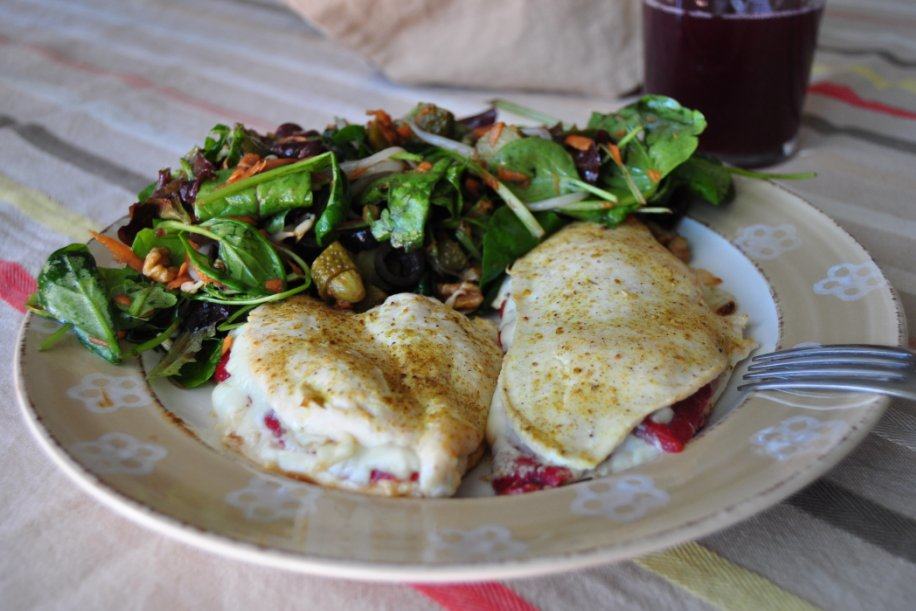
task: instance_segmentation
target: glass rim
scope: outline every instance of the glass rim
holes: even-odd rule
[[[751,19],[764,19],[788,16],[820,9],[826,4],[826,0],[797,0],[797,6],[790,8],[771,9],[766,12],[717,14],[701,8],[687,8],[672,5],[678,0],[642,0],[642,4],[668,12],[682,15],[686,14],[692,17],[715,19],[734,19],[738,20]],[[694,4],[689,0],[684,0],[682,4]],[[743,0],[746,5],[748,0]]]

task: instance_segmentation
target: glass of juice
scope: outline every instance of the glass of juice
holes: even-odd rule
[[[646,92],[671,96],[686,106],[700,110],[707,118],[708,126],[700,140],[700,149],[735,165],[751,167],[773,164],[792,155],[796,149],[803,102],[808,84],[819,24],[826,0],[643,0],[644,68]]]

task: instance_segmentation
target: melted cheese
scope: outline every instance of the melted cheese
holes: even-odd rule
[[[229,440],[258,462],[308,477],[322,483],[383,494],[452,495],[482,441],[487,411],[499,369],[500,352],[486,323],[474,322],[431,298],[407,294],[391,296],[385,303],[360,315],[338,311],[306,297],[256,308],[249,316],[249,322],[237,331],[227,369],[232,376],[214,390],[214,410]],[[262,423],[273,412],[284,431],[282,442]],[[373,469],[397,479],[371,482]]]
[[[718,316],[712,311],[693,272],[658,243],[644,226],[633,219],[614,229],[581,222],[566,227],[515,263],[511,271],[511,300],[516,308],[514,328],[501,327],[501,341],[509,347],[499,378],[488,425],[488,438],[498,456],[501,447],[520,444],[545,462],[580,471],[594,469],[614,451],[646,416],[689,396],[748,354],[753,344],[741,337],[746,318]]]

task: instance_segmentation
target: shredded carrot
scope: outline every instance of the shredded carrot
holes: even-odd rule
[[[395,128],[392,120],[388,113],[380,109],[375,110],[368,110],[366,114],[374,117],[375,122],[379,127],[388,144],[396,144],[398,141],[398,134]]]
[[[186,254],[184,260],[180,266],[176,278],[166,284],[166,288],[171,290],[178,288],[186,282],[193,282],[193,281],[188,272],[190,266],[188,257]]]
[[[493,126],[489,125],[478,127],[472,130],[472,136],[474,140],[478,140],[488,133]]]
[[[256,219],[254,217],[247,215],[238,215],[234,216],[225,217],[235,220],[251,225],[253,225],[256,223]]]
[[[416,167],[416,171],[422,173],[429,171],[433,166],[429,161],[423,161]]]
[[[233,172],[227,180],[225,184],[230,184],[266,171],[298,161],[297,159],[281,158],[261,159],[260,156],[254,153],[246,153],[240,160]]]
[[[375,119],[383,123],[392,123],[390,115],[385,111],[381,109],[376,109],[374,110],[367,110],[366,113],[367,116],[371,116]]]
[[[184,283],[189,282],[194,282],[193,278],[188,275],[178,275],[171,281],[166,284],[166,289],[172,290],[180,288]]]
[[[267,171],[278,167],[294,163],[299,160],[288,158],[273,158],[263,160],[263,168],[259,171],[262,172]]]
[[[248,177],[253,174],[253,170],[262,161],[259,155],[252,153],[247,153],[242,156],[232,173],[226,181],[226,184],[231,184]]]
[[[661,181],[662,175],[657,169],[651,168],[646,171],[647,175],[653,183],[657,183]]]
[[[221,346],[221,356],[225,355],[231,348],[234,341],[234,335],[228,335],[224,337]]]
[[[279,278],[272,278],[265,281],[265,289],[273,293],[277,293],[281,291],[283,287],[283,281]]]
[[[500,121],[493,125],[489,132],[488,140],[491,145],[495,146],[505,127],[505,123]]]
[[[396,131],[398,135],[402,141],[407,141],[414,135],[409,125],[405,123],[401,123],[396,127]]]
[[[499,167],[497,171],[498,178],[504,182],[517,183],[524,183],[529,181],[530,177],[522,172],[514,171],[504,167]]]
[[[116,239],[104,235],[97,232],[91,231],[92,236],[111,253],[115,260],[126,265],[139,272],[142,272],[143,262],[128,246]]]
[[[590,138],[582,135],[571,134],[566,137],[564,142],[570,147],[580,151],[587,151],[594,145],[594,141]]]
[[[192,264],[191,266],[200,280],[206,284],[211,284],[219,286],[222,283],[220,283],[213,279],[208,276],[197,267]]]
[[[618,147],[614,144],[609,144],[608,147],[612,157],[615,164],[619,166],[623,166],[622,156]]]
[[[113,300],[120,305],[127,306],[131,306],[132,302],[131,298],[125,294],[118,294],[113,297]]]
[[[499,181],[493,175],[488,172],[484,172],[481,176],[485,184],[491,189],[496,190],[499,188]]]

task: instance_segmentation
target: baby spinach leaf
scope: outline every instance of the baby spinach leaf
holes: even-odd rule
[[[225,266],[224,276],[245,287],[248,291],[259,294],[266,294],[272,292],[266,288],[266,282],[279,280],[285,284],[286,275],[282,261],[273,246],[251,225],[234,219],[216,218],[201,224],[201,227],[218,236],[218,257]]]
[[[227,185],[223,176],[202,185],[194,204],[195,214],[200,221],[231,216],[252,216],[256,218],[270,217],[295,208],[310,207],[313,203],[313,186],[312,173],[322,171],[329,171],[331,175],[327,202],[316,223],[315,234],[319,245],[324,244],[326,236],[346,218],[350,206],[345,191],[345,183],[334,152],[327,152],[298,162],[276,168]]]
[[[345,126],[334,132],[331,138],[332,142],[337,145],[341,145],[349,143],[359,145],[365,141],[366,137],[366,130],[364,126],[357,124],[351,124]]]
[[[318,157],[326,156],[323,165],[323,169],[330,169],[331,179],[328,195],[328,200],[315,225],[315,232],[316,240],[319,246],[325,245],[325,239],[346,217],[349,210],[349,201],[346,191],[346,183],[341,171],[335,154],[330,152]]]
[[[312,206],[312,172],[330,170],[332,175],[331,186],[332,195],[339,195],[339,199],[343,199],[339,167],[331,151],[287,165],[281,166],[226,185],[227,172],[218,173],[217,178],[202,184],[194,203],[195,216],[202,221],[213,218],[231,216],[252,216],[256,218],[271,216],[284,210]]]
[[[290,211],[289,210],[285,210],[270,217],[263,226],[265,230],[269,234],[278,233],[284,229],[287,215]]]
[[[449,138],[453,137],[455,129],[455,118],[453,113],[432,103],[420,102],[406,115],[405,119],[413,121],[420,129],[433,134]]]
[[[215,179],[204,183],[200,188],[195,205],[195,212],[200,220],[230,216],[252,216],[258,218],[270,216],[295,208],[312,206],[312,193],[311,172],[304,171],[293,174],[281,175],[267,181],[263,181],[245,188],[230,191],[230,187],[241,185],[252,179],[270,174],[266,172],[230,185],[225,185],[225,171]]]
[[[488,220],[483,239],[483,253],[481,279],[481,286],[485,287],[500,277],[513,262],[535,247],[540,241],[531,234],[508,207],[503,206],[497,209]],[[554,212],[541,212],[534,215],[548,234],[554,232],[568,222]]]
[[[685,187],[692,193],[712,204],[717,205],[726,200],[733,190],[733,182],[729,170],[717,159],[702,155],[696,154],[675,170],[673,178]]]
[[[560,144],[542,138],[530,137],[510,142],[503,147],[491,158],[491,164],[495,169],[500,167],[531,177],[524,183],[507,183],[508,188],[524,202],[532,202],[546,199],[577,190],[564,183],[564,178],[579,179],[579,175],[572,157]]]
[[[189,259],[191,265],[209,278],[233,290],[241,292],[246,292],[247,288],[244,284],[231,278],[225,270],[218,269],[214,267],[206,256],[196,250],[190,242],[185,234],[181,233],[179,237],[184,249],[185,254]]]
[[[433,167],[423,172],[413,171],[392,175],[388,183],[388,207],[382,211],[379,219],[372,224],[371,229],[373,236],[379,240],[389,240],[394,247],[413,250],[423,245],[426,223],[429,216],[430,199],[437,183],[441,180],[452,163],[450,159],[441,159],[435,163]]]
[[[47,260],[38,277],[38,294],[41,307],[61,323],[70,324],[80,341],[89,349],[112,363],[118,363],[121,359],[121,349],[115,332],[112,309],[95,261],[84,244],[72,244],[54,252]]]
[[[177,296],[166,289],[162,284],[150,281],[130,268],[99,268],[100,277],[110,302],[114,303],[116,307],[130,316],[136,318],[148,319],[156,310],[174,307],[178,301]],[[129,303],[121,303],[114,298],[117,296],[125,296],[130,299]]]
[[[642,135],[632,139],[631,142],[642,142],[645,146],[648,156],[646,168],[654,178],[655,184],[692,156],[698,145],[698,137],[706,127],[706,121],[701,112],[681,106],[675,99],[659,95],[646,95],[636,102],[610,114],[593,113],[588,124],[588,128],[606,130],[618,141],[634,131],[643,131]],[[627,165],[632,165],[628,159]]]
[[[163,232],[159,232],[154,228],[144,228],[138,232],[133,241],[132,246],[132,250],[139,258],[144,259],[153,247],[159,247],[168,248],[170,255],[170,261],[172,265],[179,265],[183,258],[183,247],[177,235]]]
[[[173,381],[186,388],[196,388],[208,382],[212,377],[222,355],[222,339],[205,339],[200,348],[194,356],[193,360],[186,362],[173,377]]]

